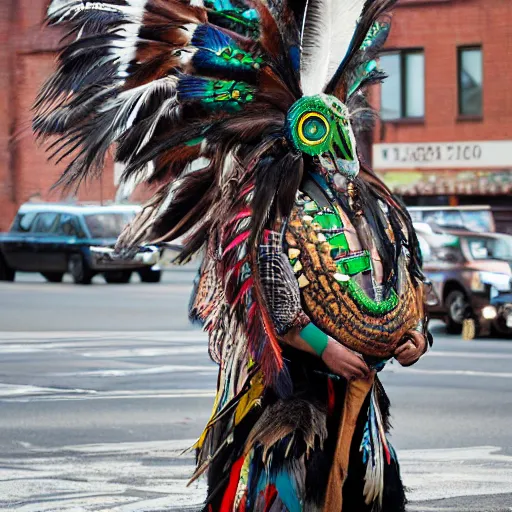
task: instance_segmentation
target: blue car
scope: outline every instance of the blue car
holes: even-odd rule
[[[160,258],[160,249],[156,247],[147,247],[137,253],[135,257],[130,259],[122,259],[110,257],[117,238],[124,227],[140,210],[140,206],[128,205],[102,206],[81,206],[46,203],[32,203],[21,206],[9,232],[0,235],[0,281],[14,281],[17,271],[41,273],[49,282],[61,282],[65,273],[69,272],[76,284],[90,284],[95,274],[102,274],[108,283],[128,283],[134,271],[138,273],[142,281],[155,283],[161,280],[161,271],[158,265]]]

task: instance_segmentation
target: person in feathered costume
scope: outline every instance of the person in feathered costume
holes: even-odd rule
[[[53,137],[54,158],[72,160],[58,183],[69,188],[101,172],[109,147],[124,166],[123,180],[142,182],[154,187],[154,196],[119,238],[117,251],[127,257],[144,244],[166,242],[188,234],[180,263],[201,252],[203,259],[191,304],[191,317],[201,322],[208,333],[210,356],[219,364],[218,391],[212,416],[197,444],[197,477],[207,471],[209,485],[204,511],[286,511],[401,512],[406,504],[395,452],[387,440],[389,402],[376,375],[391,358],[412,365],[426,350],[429,338],[424,305],[424,282],[416,237],[406,210],[358,155],[356,136],[371,116],[363,92],[367,86],[384,78],[375,61],[390,28],[387,13],[396,0],[115,0],[104,1],[54,0],[49,8],[48,23],[66,27],[66,43],[59,56],[59,69],[45,84],[36,103],[34,128],[41,138]]]

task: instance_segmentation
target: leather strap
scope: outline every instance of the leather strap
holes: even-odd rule
[[[375,374],[374,373],[366,380],[360,379],[348,382],[338,436],[337,446],[335,452],[325,497],[323,512],[342,512],[343,500],[343,486],[348,474],[350,451],[358,417],[365,400],[373,385],[375,378]]]

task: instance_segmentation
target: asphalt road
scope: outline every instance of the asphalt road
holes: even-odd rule
[[[214,395],[216,368],[207,358],[205,334],[188,324],[186,313],[193,272],[185,270],[168,272],[162,284],[104,285],[99,277],[91,287],[79,287],[67,282],[58,285],[45,283],[38,276],[24,275],[14,284],[0,283],[0,510],[42,512],[195,510],[203,497],[203,482],[185,487],[193,466],[193,455],[182,452],[193,444],[209,416]],[[382,377],[393,403],[393,441],[402,463],[402,474],[410,492],[410,512],[448,511],[481,512],[512,511],[512,340],[480,340],[469,342],[445,335],[441,326],[435,325],[436,348],[412,369],[389,365]]]

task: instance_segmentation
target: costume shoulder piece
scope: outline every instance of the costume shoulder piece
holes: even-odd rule
[[[364,212],[370,211],[379,200],[392,210],[391,223],[400,250],[408,238],[401,233],[409,219],[381,182],[359,164],[353,127],[366,112],[361,107],[364,87],[383,78],[374,60],[388,33],[388,22],[384,16],[395,0],[310,0],[306,2],[263,0],[117,0],[103,1],[55,0],[48,10],[48,24],[65,26],[66,36],[56,73],[46,82],[37,101],[34,128],[41,139],[52,137],[51,152],[56,160],[71,159],[59,183],[69,188],[101,172],[107,150],[114,149],[116,160],[124,165],[123,181],[134,180],[156,187],[154,197],[119,239],[118,251],[127,251],[146,243],[169,241],[185,233],[191,233],[181,258],[182,262],[201,249],[206,253],[192,308],[211,333],[210,348],[213,357],[222,361],[227,388],[261,370],[263,385],[283,391],[286,384],[278,336],[267,306],[258,264],[258,252],[265,230],[287,225],[299,191],[308,177],[321,171],[334,178],[338,173],[360,186]],[[397,269],[386,268],[387,275],[396,278]],[[394,245],[387,241],[384,248],[389,253]],[[378,225],[380,232],[390,226]],[[226,396],[240,391],[232,388]]]

